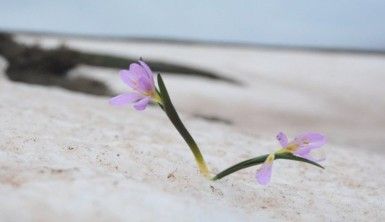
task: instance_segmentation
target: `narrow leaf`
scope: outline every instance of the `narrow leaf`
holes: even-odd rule
[[[264,162],[268,156],[269,155],[264,155],[254,158],[243,161],[228,168],[219,173],[211,179],[213,180],[217,180],[222,178],[233,173],[242,169],[246,168],[260,164]]]
[[[285,159],[299,161],[311,164],[321,168],[323,169],[325,168],[321,165],[313,161],[297,156],[290,153],[282,153],[280,154],[276,154],[275,157],[277,159]]]
[[[246,168],[264,163],[264,162],[268,156],[268,154],[260,156],[244,161],[243,161],[228,168],[219,173],[211,179],[214,180],[218,180],[233,173]],[[294,154],[288,153],[281,153],[279,154],[275,154],[275,159],[285,159],[290,160],[299,161],[311,164],[321,168],[324,169],[324,167],[317,163],[301,157],[293,155]]]
[[[159,91],[160,89],[160,95],[163,103],[160,105],[172,123],[179,133],[183,138],[189,147],[192,152],[197,163],[198,167],[200,171],[203,175],[208,176],[209,172],[203,156],[200,151],[198,146],[191,135],[186,128],[180,118],[170,99],[169,95],[166,88],[162,78],[159,73],[157,76]]]
[[[169,95],[162,78],[160,74],[158,74],[157,77],[158,86],[160,91],[160,93],[159,93],[162,98],[164,104],[166,107],[166,104],[171,104],[171,101]]]

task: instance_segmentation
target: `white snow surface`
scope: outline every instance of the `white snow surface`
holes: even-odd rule
[[[156,44],[129,42],[107,42],[70,38],[64,38],[19,36],[18,40],[29,44],[37,42],[45,47],[53,47],[63,42],[70,47],[86,51],[153,59],[200,67],[240,80],[245,85],[239,86],[193,77],[163,76],[170,94],[186,125],[198,143],[213,174],[239,161],[270,152],[278,148],[274,135],[279,131],[286,131],[291,138],[304,131],[317,131],[326,134],[328,142],[323,149],[327,159],[324,163],[325,171],[304,163],[281,160],[274,162],[272,182],[267,187],[256,184],[254,167],[236,173],[219,181],[209,181],[198,174],[190,151],[162,111],[155,105],[140,113],[128,107],[120,108],[108,106],[108,98],[81,94],[54,87],[46,87],[10,82],[1,74],[0,83],[0,221],[7,221],[385,221],[385,199],[384,128],[385,92],[384,81],[385,60],[384,56],[282,51],[209,46]],[[74,70],[70,75],[87,75],[104,81],[118,93],[127,90],[119,80],[116,70],[82,66]],[[218,116],[231,121],[231,125],[196,118],[195,114]],[[4,71],[5,62],[1,60],[0,65]]]

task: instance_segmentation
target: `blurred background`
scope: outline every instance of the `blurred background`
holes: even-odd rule
[[[150,0],[138,1],[113,0],[109,1],[95,0],[40,1],[24,0],[6,1],[2,0],[0,11],[0,28],[4,30],[58,33],[131,38],[162,39],[201,41],[261,44],[289,46],[331,48],[354,49],[381,51],[385,50],[385,33],[383,21],[385,20],[385,2],[380,0],[362,1],[358,0],[324,1],[315,1],[297,0],[288,2],[283,0],[261,1],[240,0],[188,1],[165,0],[159,1]]]
[[[382,150],[385,144],[385,118],[383,114],[385,107],[385,72],[384,52],[385,48],[385,2],[380,0],[362,1],[355,0],[329,1],[286,1],[282,0],[262,1],[217,0],[213,1],[165,1],[81,0],[53,1],[43,0],[1,1],[0,14],[0,56],[5,60],[4,76],[11,81],[58,87],[81,93],[108,97],[127,90],[117,77],[117,71],[141,57],[150,64],[154,71],[164,73],[177,108],[188,116],[230,126],[244,133],[269,137],[282,130],[294,134],[300,131],[318,131],[326,133],[331,141],[351,147],[366,148],[372,150]]]

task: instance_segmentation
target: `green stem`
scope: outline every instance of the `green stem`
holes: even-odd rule
[[[160,96],[162,100],[161,104],[159,104],[165,112],[172,123],[179,133],[183,138],[188,145],[194,156],[198,166],[199,170],[204,176],[209,177],[209,171],[204,159],[200,151],[198,146],[182,122],[173,105],[170,99],[166,88],[160,74],[157,75]]]
[[[264,162],[268,156],[268,154],[260,156],[259,156],[255,158],[249,159],[236,164],[222,171],[212,178],[212,180],[218,180],[233,173],[246,168],[264,163]],[[276,153],[275,155],[275,159],[285,159],[304,162],[314,165],[323,169],[324,169],[324,167],[317,163],[301,157],[293,155],[294,154],[288,153]]]

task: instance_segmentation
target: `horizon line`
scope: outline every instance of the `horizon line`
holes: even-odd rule
[[[4,33],[13,34],[38,36],[59,37],[70,37],[82,39],[102,40],[117,41],[129,41],[143,43],[155,43],[172,44],[195,45],[218,47],[218,46],[225,47],[254,48],[273,50],[297,51],[330,53],[343,53],[362,54],[381,55],[385,55],[385,49],[371,49],[355,48],[333,47],[325,47],[293,45],[275,44],[260,43],[242,42],[224,41],[204,40],[188,39],[165,37],[156,37],[134,36],[105,35],[72,33],[48,31],[17,30],[5,29],[0,28],[0,33]]]

